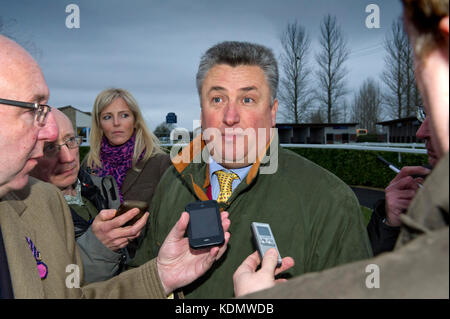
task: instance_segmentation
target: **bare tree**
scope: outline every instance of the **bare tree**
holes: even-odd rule
[[[332,123],[332,116],[339,103],[340,98],[347,94],[345,83],[346,70],[344,65],[349,55],[349,51],[347,47],[347,42],[343,35],[335,17],[328,15],[324,17],[321,26],[321,34],[320,41],[321,51],[316,57],[319,68],[317,74],[319,82],[319,87],[316,91],[316,97],[322,107],[326,108],[327,112],[327,117],[328,123]]]
[[[347,122],[350,117],[351,119],[351,111],[349,103],[347,99],[344,99],[341,110],[341,118],[340,120],[345,123]]]
[[[280,62],[284,75],[281,79],[280,86],[278,94],[281,107],[280,112],[285,119],[290,122],[299,123],[305,120],[312,100],[311,90],[308,85],[310,69],[307,68],[308,52],[310,45],[310,40],[304,28],[297,22],[288,24],[284,32],[280,35],[280,40],[283,48],[283,52],[280,58]]]
[[[368,132],[373,134],[377,132],[377,128],[376,123],[380,121],[381,117],[382,109],[382,95],[381,90],[377,82],[371,78],[367,78],[361,86],[358,92],[355,93],[352,108],[352,121],[358,122],[362,128],[366,128]]]
[[[171,125],[166,123],[167,122],[162,122],[155,128],[154,132],[153,132],[155,136],[159,138],[164,137],[169,137],[170,135],[170,133],[173,128]]]
[[[318,108],[310,112],[309,122],[317,124],[324,123],[325,123],[325,117],[322,111]]]
[[[384,101],[387,107],[387,112],[390,117],[395,119],[409,116],[413,114],[416,106],[422,103],[421,98],[416,85],[414,74],[413,56],[412,49],[409,43],[402,21],[399,19],[393,22],[391,29],[384,42],[384,46],[386,50],[385,64],[385,68],[382,74],[382,80],[387,87],[387,91],[384,95]]]
[[[405,107],[406,114],[404,115],[409,116],[414,115],[417,106],[423,105],[422,99],[416,83],[414,69],[413,54],[413,50],[408,40],[408,45],[407,45],[405,54],[404,63],[404,71],[406,74],[406,84],[405,82],[406,90],[406,109]]]

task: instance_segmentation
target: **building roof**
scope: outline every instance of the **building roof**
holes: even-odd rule
[[[304,127],[324,127],[343,126],[355,126],[359,124],[360,123],[278,123],[275,125],[279,128],[284,126],[285,127],[301,128]]]
[[[381,122],[377,122],[376,124],[386,126],[393,124],[394,124],[407,122],[418,121],[417,118],[418,117],[413,116],[409,117],[398,119],[386,121]]]
[[[59,107],[58,109],[62,111],[68,109],[73,109],[77,111],[88,115],[91,116],[91,112],[88,112],[82,111],[70,105],[66,105],[68,106]]]

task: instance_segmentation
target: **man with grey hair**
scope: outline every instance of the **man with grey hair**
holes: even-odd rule
[[[182,289],[187,298],[225,298],[233,296],[232,274],[246,256],[254,251],[250,226],[252,222],[269,223],[276,239],[280,254],[292,257],[285,257],[277,273],[290,269],[286,276],[298,275],[369,257],[371,250],[357,200],[351,189],[335,176],[317,165],[279,146],[275,127],[278,104],[276,97],[278,78],[277,63],[271,50],[263,46],[245,42],[222,42],[209,49],[202,57],[197,75],[197,84],[201,107],[202,134],[172,158],[173,165],[161,180],[152,203],[147,231],[141,242],[132,266],[140,265],[156,255],[176,216],[172,213],[195,201],[217,200],[220,209],[230,213],[232,239],[227,253],[221,262],[214,267],[198,282]]]

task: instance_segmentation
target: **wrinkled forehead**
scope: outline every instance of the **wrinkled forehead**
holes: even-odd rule
[[[67,138],[75,136],[75,132],[72,123],[70,119],[60,111],[56,109],[52,109],[52,113],[55,119],[55,121],[58,127],[58,140],[61,144]]]

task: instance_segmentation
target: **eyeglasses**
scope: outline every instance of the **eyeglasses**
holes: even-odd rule
[[[422,123],[424,122],[426,117],[426,113],[423,107],[422,106],[418,106],[416,112],[416,117],[418,121]]]
[[[74,149],[78,147],[81,143],[81,137],[77,137],[73,136],[63,141],[65,142],[61,144],[57,144],[53,142],[46,142],[44,146],[43,152],[45,157],[52,157],[56,156],[64,145],[69,149]]]
[[[51,107],[48,105],[36,103],[31,103],[13,100],[4,99],[0,99],[0,104],[2,104],[19,107],[24,108],[32,109],[35,111],[34,114],[34,119],[36,123],[40,126],[44,126],[46,122],[47,114],[51,111]]]

